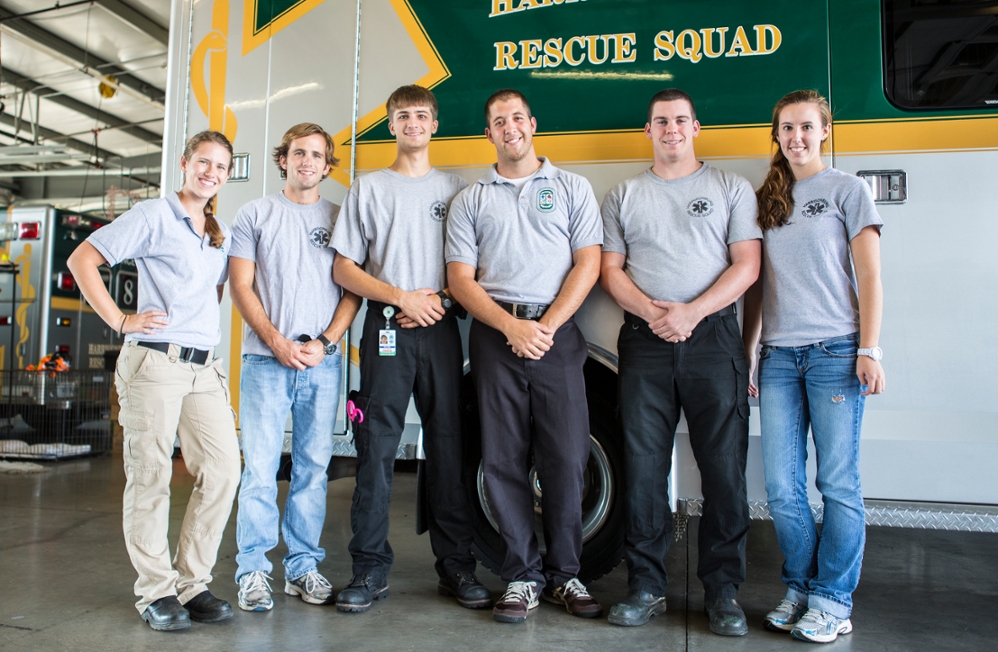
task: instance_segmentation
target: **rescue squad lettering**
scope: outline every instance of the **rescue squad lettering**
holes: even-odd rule
[[[592,65],[631,63],[637,61],[638,54],[636,33],[631,33],[573,36],[568,38],[532,39],[495,42],[496,62],[494,70],[498,71],[518,69],[552,68],[563,65],[578,66],[586,62]],[[772,54],[781,46],[782,38],[779,28],[770,24],[754,25],[749,31],[744,26],[703,28],[699,30],[685,29],[677,33],[673,30],[661,30],[654,38],[653,61],[667,61],[676,56],[696,64],[704,58],[751,56]],[[555,0],[526,0],[515,9],[509,9],[514,3],[501,0],[493,0],[493,14],[500,8],[507,12],[562,3]],[[567,2],[582,0],[561,0]]]

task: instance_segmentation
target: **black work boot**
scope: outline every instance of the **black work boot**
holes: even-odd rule
[[[189,628],[191,624],[189,613],[181,604],[176,596],[167,596],[152,602],[141,615],[142,619],[149,623],[151,629],[159,631],[171,631]]]
[[[724,636],[742,636],[748,634],[748,627],[744,612],[735,600],[731,598],[717,598],[708,600],[704,608],[709,620],[709,628],[713,633]]]
[[[387,578],[361,573],[357,573],[348,584],[336,597],[336,607],[338,611],[358,613],[369,610],[373,601],[384,599],[389,597]]]
[[[492,605],[492,599],[489,591],[476,577],[473,572],[462,571],[440,579],[438,585],[438,593],[443,596],[454,597],[461,607],[473,609],[485,608]]]
[[[227,601],[217,598],[211,594],[207,589],[192,598],[184,604],[184,608],[189,612],[191,619],[197,622],[208,623],[212,623],[231,618],[233,614],[231,606]]]
[[[631,591],[626,598],[612,607],[608,616],[608,623],[625,626],[638,626],[646,624],[651,617],[666,612],[666,598],[642,591]]]

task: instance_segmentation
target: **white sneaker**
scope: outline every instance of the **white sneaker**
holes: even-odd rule
[[[839,619],[830,613],[815,609],[809,609],[793,627],[791,633],[794,638],[821,643],[833,642],[839,634],[849,634],[852,630],[851,620],[847,619]]]
[[[765,624],[767,628],[775,631],[790,632],[807,610],[806,606],[788,599],[783,599],[776,608],[765,617]]]
[[[302,576],[291,580],[286,579],[284,592],[288,595],[299,595],[304,602],[311,604],[327,604],[333,597],[333,590],[331,584],[320,574],[314,569]]]
[[[273,603],[270,586],[268,580],[272,579],[263,571],[253,571],[240,577],[239,581],[238,604],[241,609],[248,611],[266,611],[273,609]]]

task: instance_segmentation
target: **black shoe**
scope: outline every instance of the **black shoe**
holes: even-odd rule
[[[717,598],[705,604],[705,611],[709,619],[709,627],[713,633],[724,636],[742,636],[748,634],[748,628],[745,614],[736,601],[730,598]]]
[[[207,589],[194,597],[184,604],[184,608],[188,611],[192,620],[203,623],[212,623],[231,618],[233,614],[231,606],[227,601],[219,599],[214,596]]]
[[[141,615],[142,619],[149,623],[151,629],[159,631],[169,631],[186,629],[191,626],[189,613],[181,604],[176,596],[167,596],[151,603]]]
[[[662,596],[656,596],[650,593],[642,591],[631,591],[626,598],[612,607],[608,616],[608,623],[625,626],[637,626],[646,624],[651,617],[666,612],[666,598]]]
[[[440,595],[456,598],[458,604],[465,608],[476,609],[490,607],[492,603],[490,592],[476,577],[473,572],[463,571],[438,580],[438,591]]]
[[[373,601],[389,598],[387,579],[383,577],[376,577],[368,574],[358,573],[352,579],[348,585],[336,596],[336,607],[338,611],[359,613],[369,610]]]

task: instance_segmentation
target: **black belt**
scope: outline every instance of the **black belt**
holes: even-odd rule
[[[550,304],[541,304],[513,303],[498,301],[498,305],[511,315],[518,319],[536,320],[543,316]]]
[[[734,315],[736,314],[736,304],[732,304],[715,312],[704,318],[704,321],[708,321]],[[631,313],[625,311],[625,321],[629,323],[648,326],[648,324],[644,319]]]
[[[180,353],[177,360],[201,365],[205,364],[210,354],[210,350],[201,350],[190,347],[182,347],[168,343],[137,341],[135,345],[161,352],[168,355],[170,351],[170,346],[178,346]]]

